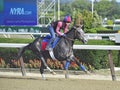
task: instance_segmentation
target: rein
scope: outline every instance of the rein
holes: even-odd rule
[[[71,41],[73,41],[75,40],[67,37],[64,37],[67,39]]]
[[[75,40],[67,37],[64,37],[69,40],[73,41]],[[74,34],[75,34],[76,37],[76,29]]]

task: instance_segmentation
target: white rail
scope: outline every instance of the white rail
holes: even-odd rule
[[[33,39],[34,38],[34,35],[41,35],[41,36],[45,36],[46,34],[49,34],[49,33],[42,33],[42,32],[39,32],[39,33],[32,33],[32,32],[0,32],[0,37],[5,37],[5,38],[30,38]],[[120,41],[119,39],[117,39],[117,37],[119,38],[120,37],[120,34],[119,33],[111,34],[111,33],[107,33],[107,34],[91,34],[91,33],[87,33],[85,35],[89,41],[90,39],[101,40],[103,39],[114,41],[119,43]],[[26,37],[24,37],[26,35]],[[119,37],[118,36],[119,36]],[[117,40],[117,41],[116,41]]]
[[[74,44],[73,49],[86,49],[89,50],[87,49],[92,50],[120,50],[120,46],[116,45],[75,45]],[[29,44],[26,43],[0,43],[0,47],[11,48],[20,48],[25,46]]]
[[[42,32],[38,33],[26,32],[0,32],[0,34],[9,34],[22,35],[32,35],[30,34],[35,35],[45,35],[50,33],[40,33]]]
[[[76,49],[86,49],[89,50],[87,49],[92,50],[94,49],[95,50],[120,50],[120,46],[115,45],[117,46],[113,45],[74,45],[73,48]]]
[[[0,47],[7,48],[20,48],[25,46],[29,44],[25,44],[21,43],[23,44],[17,43],[0,43]]]
[[[47,33],[36,33],[32,32],[34,33],[30,32],[0,32],[0,34],[38,34],[36,35],[43,34],[49,34]],[[87,33],[84,35],[89,36],[113,36],[114,38],[115,34],[108,33],[106,34],[99,34],[93,33],[95,34]]]

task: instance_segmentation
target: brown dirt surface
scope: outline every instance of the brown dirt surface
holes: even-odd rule
[[[120,82],[118,81],[102,80],[91,80],[85,79],[87,80],[83,79],[72,79],[56,78],[48,78],[45,80],[43,80],[38,77],[37,78],[33,77],[25,78],[27,77],[1,77],[0,80],[0,90],[120,90]]]
[[[66,80],[64,74],[59,74],[55,75],[47,74],[49,73],[45,74],[45,75],[47,79],[42,81],[41,76],[39,73],[26,73],[27,76],[22,76],[21,72],[1,72],[0,70],[0,90],[120,90],[120,79],[119,77],[120,73],[118,72],[116,73],[117,77],[117,81],[112,81],[112,79],[109,70],[106,71],[102,70],[100,72],[96,71],[98,72],[88,74],[78,73],[74,74],[70,74],[69,77],[71,78],[67,79]]]

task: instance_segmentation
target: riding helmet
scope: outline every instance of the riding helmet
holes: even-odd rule
[[[69,23],[71,23],[71,17],[68,15],[65,16],[63,21]]]

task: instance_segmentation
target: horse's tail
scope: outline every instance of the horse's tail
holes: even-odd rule
[[[40,45],[38,45],[38,42],[40,42],[41,41],[41,37],[40,36],[34,40],[32,43],[30,43],[27,45],[19,49],[18,54],[16,60],[19,60],[23,53],[25,52],[25,50],[32,50],[33,47],[40,47]],[[35,46],[36,44],[37,46]],[[37,44],[36,43],[37,43]]]
[[[29,44],[28,45],[23,47],[19,49],[18,54],[16,60],[19,60],[21,56],[22,56],[26,49],[28,49],[30,47],[31,43]]]

